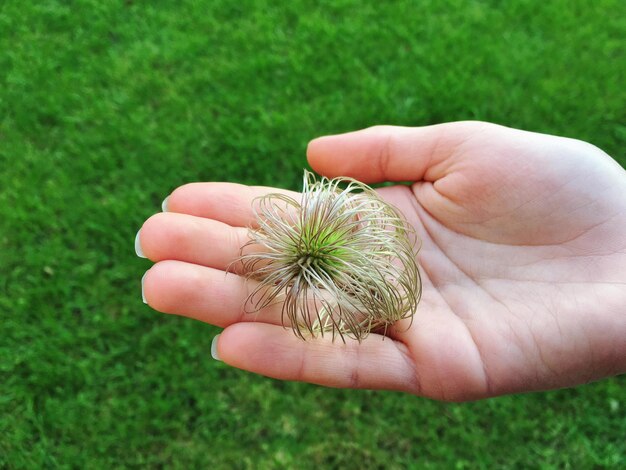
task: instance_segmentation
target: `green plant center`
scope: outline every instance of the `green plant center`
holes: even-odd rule
[[[318,231],[314,236],[303,236],[301,242],[296,254],[297,264],[302,270],[311,269],[318,272],[322,271],[329,274],[340,265],[339,259],[347,253],[344,248],[348,242],[347,237],[335,231],[328,229]]]

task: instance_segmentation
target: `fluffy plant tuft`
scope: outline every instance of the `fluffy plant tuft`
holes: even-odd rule
[[[385,334],[389,325],[414,315],[421,293],[421,282],[416,259],[416,236],[398,210],[386,202],[370,187],[351,178],[318,179],[305,169],[303,190],[299,201],[284,194],[269,194],[254,201],[258,227],[250,229],[250,240],[242,249],[241,261],[248,278],[259,282],[246,300],[246,311],[255,312],[277,303],[282,303],[282,323],[291,327],[296,335],[303,338],[331,333],[333,338],[346,336],[360,341],[372,330]]]

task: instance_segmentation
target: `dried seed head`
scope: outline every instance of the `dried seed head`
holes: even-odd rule
[[[282,194],[270,194],[258,199],[255,204],[258,228],[250,229],[250,241],[241,249],[253,247],[255,252],[241,255],[240,260],[249,278],[256,280],[258,284],[246,301],[246,310],[254,312],[276,303],[282,303],[282,323],[290,325],[296,335],[302,338],[330,332],[334,338],[347,336],[361,341],[371,330],[385,330],[396,321],[413,316],[421,294],[421,284],[413,241],[417,237],[397,209],[385,202],[371,187],[349,178],[322,179],[318,181],[313,174],[305,170],[303,191],[299,201]]]

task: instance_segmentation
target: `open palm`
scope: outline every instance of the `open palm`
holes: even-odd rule
[[[136,239],[139,250],[156,263],[143,278],[144,300],[159,311],[184,315],[226,328],[214,344],[220,359],[231,365],[276,378],[307,381],[332,386],[402,390],[439,399],[466,400],[512,392],[553,388],[577,384],[626,371],[626,172],[602,151],[584,142],[511,129],[486,123],[464,122],[419,128],[380,127],[313,140],[307,152],[313,169],[327,176],[350,176],[368,183],[387,181],[415,181],[411,184],[380,188],[381,195],[401,210],[423,239],[419,258],[423,279],[423,295],[412,325],[401,322],[390,329],[388,338],[373,334],[363,341],[333,342],[330,337],[302,341],[280,325],[280,307],[273,307],[252,316],[242,309],[250,287],[238,273],[224,273],[247,239],[247,227],[254,222],[251,203],[254,197],[277,190],[224,183],[197,183],[181,186],[167,200],[167,211],[149,218]]]

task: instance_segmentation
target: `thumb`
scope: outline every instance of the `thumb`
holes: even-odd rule
[[[317,138],[310,142],[307,149],[308,161],[315,171],[328,177],[347,176],[369,183],[388,181],[434,181],[442,177],[453,162],[452,158],[457,147],[473,135],[484,130],[491,123],[470,122],[457,122],[421,127],[376,126],[354,132]]]

